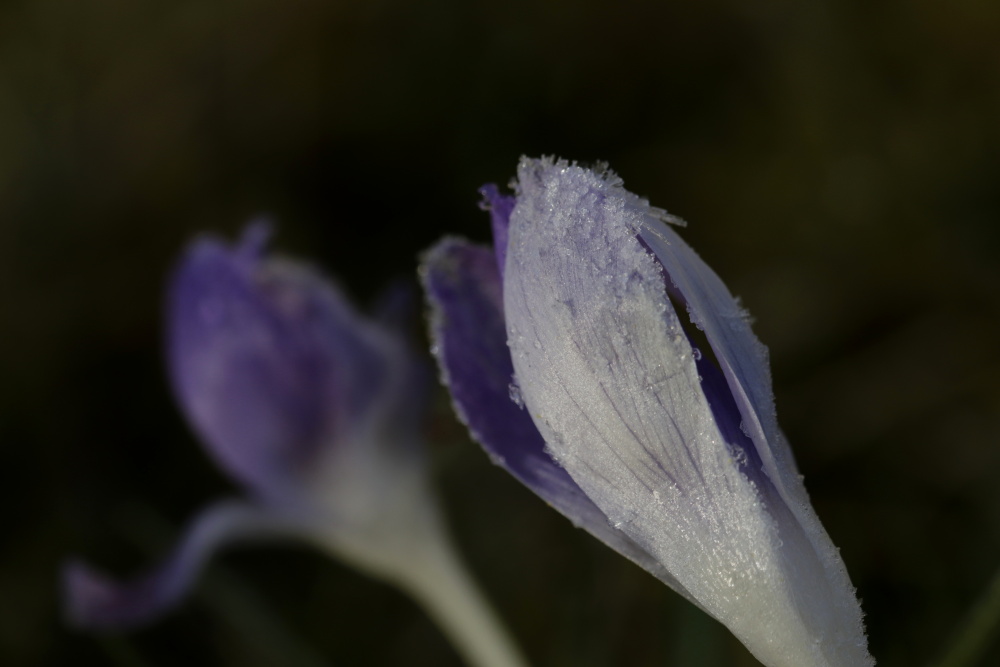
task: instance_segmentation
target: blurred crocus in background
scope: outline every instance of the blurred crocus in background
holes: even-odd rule
[[[814,512],[775,416],[766,349],[752,334],[746,314],[713,271],[686,245],[669,224],[681,222],[624,189],[620,180],[605,169],[590,170],[563,161],[521,159],[513,198],[488,185],[483,191],[493,224],[493,249],[447,238],[426,253],[421,271],[433,315],[434,350],[459,415],[492,458],[559,511],[727,626],[763,664],[773,667],[852,667],[872,665],[863,628],[861,610],[840,557]]]
[[[282,537],[303,538],[373,576],[401,586],[425,606],[470,663],[487,667],[512,667],[524,664],[465,570],[451,544],[430,484],[421,432],[430,374],[399,328],[403,301],[398,292],[386,299],[380,317],[372,320],[357,313],[334,285],[311,268],[289,260],[264,256],[270,229],[264,223],[251,224],[235,248],[208,236],[193,243],[181,260],[170,285],[167,312],[167,353],[171,381],[181,408],[217,463],[247,490],[245,499],[220,501],[205,508],[191,524],[179,546],[158,568],[130,583],[117,583],[79,562],[71,562],[63,572],[68,618],[77,627],[100,630],[126,628],[150,621],[184,597],[213,551],[231,542]]]

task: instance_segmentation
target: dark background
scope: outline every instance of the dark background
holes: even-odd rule
[[[150,564],[199,506],[236,489],[203,455],[169,396],[161,356],[161,300],[166,273],[189,237],[203,229],[234,235],[249,217],[266,212],[279,222],[278,248],[319,263],[364,304],[392,277],[413,274],[416,254],[446,232],[487,240],[487,219],[475,206],[482,182],[508,182],[521,154],[609,161],[630,188],[691,222],[684,236],[743,299],[771,353],[779,417],[794,447],[817,510],[842,553],[866,611],[872,651],[882,666],[919,665],[939,653],[1000,562],[1000,386],[1000,188],[1000,5],[978,0],[615,2],[552,0],[464,1],[7,0],[0,7],[0,488],[0,662],[6,665],[459,665],[458,658],[423,612],[400,594],[300,546],[231,551],[214,562],[197,593],[179,610],[141,633],[96,638],[66,630],[59,617],[56,568],[72,552],[120,575]],[[428,437],[436,473],[459,544],[499,610],[536,665],[754,665],[727,632],[644,573],[566,522],[489,462],[450,415],[446,397],[438,395]],[[1000,661],[996,647],[983,664]]]

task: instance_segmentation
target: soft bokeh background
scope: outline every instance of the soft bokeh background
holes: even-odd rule
[[[508,180],[521,153],[609,161],[629,187],[691,222],[684,235],[742,297],[772,355],[778,409],[819,513],[842,553],[865,607],[872,649],[882,666],[920,665],[937,655],[1000,562],[1000,348],[1000,4],[982,1],[653,2],[320,0],[9,0],[0,5],[0,429],[4,463],[0,471],[0,663],[7,665],[460,665],[458,658],[420,609],[395,591],[297,546],[232,551],[214,562],[196,596],[162,622],[132,635],[93,637],[65,630],[59,616],[56,567],[71,552],[121,575],[153,562],[199,505],[234,490],[189,434],[168,393],[160,353],[162,287],[171,263],[191,236],[205,229],[233,235],[250,216],[266,212],[279,222],[278,247],[317,262],[365,303],[392,277],[413,274],[417,253],[447,231],[486,241],[487,219],[475,206],[481,183]],[[440,394],[430,428],[434,466],[459,543],[497,607],[536,665],[755,665],[730,635],[644,573],[571,526],[488,461],[455,421]],[[981,664],[1000,664],[996,646]]]

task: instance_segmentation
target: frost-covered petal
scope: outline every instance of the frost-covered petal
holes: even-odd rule
[[[63,576],[65,613],[69,622],[80,629],[123,629],[145,624],[180,601],[191,587],[202,569],[214,552],[225,545],[240,541],[268,538],[297,532],[294,526],[254,506],[234,501],[226,501],[208,507],[192,522],[181,542],[167,559],[149,573],[129,582],[121,582],[111,579],[80,561],[71,561],[64,567]]]
[[[830,598],[823,603],[838,610],[838,618],[852,620],[854,634],[863,635],[861,614],[845,568],[839,554],[813,510],[790,449],[777,423],[766,348],[755,336],[750,328],[749,317],[716,274],[673,229],[658,220],[646,217],[639,235],[658,258],[684,302],[693,323],[703,331],[719,363],[741,418],[741,430],[751,439],[761,467],[779,497],[771,505],[781,502],[794,517],[809,541],[799,548],[811,548],[822,562],[830,588]]]
[[[777,424],[766,347],[761,344],[751,331],[748,315],[714,272],[673,229],[652,217],[641,220],[640,237],[655,254],[686,306],[692,322],[703,331],[722,369],[743,421],[743,428],[751,438],[769,477],[786,494],[785,487],[801,487],[791,452],[786,445]],[[795,501],[808,501],[803,492]]]
[[[545,450],[545,443],[526,410],[510,396],[518,391],[512,384],[513,367],[506,341],[500,279],[494,254],[490,249],[456,239],[444,239],[425,254],[421,268],[426,294],[432,309],[431,334],[433,346],[445,384],[449,387],[456,412],[494,461],[577,525],[656,576],[683,595],[694,601],[684,589],[665,569],[624,534],[611,526],[605,514],[590,501],[568,474]]]
[[[331,283],[307,267],[285,260],[263,257],[268,230],[257,224],[249,228],[236,248],[210,237],[195,242],[182,259],[171,281],[167,317],[168,363],[177,398],[193,426],[223,467],[240,480],[261,490],[288,485],[313,464],[322,449],[331,445],[376,402],[386,383],[387,370],[376,327],[360,318]]]
[[[829,577],[824,554],[813,548],[812,539],[766,475],[744,474],[739,443],[727,442],[703,388],[692,348],[664,288],[661,267],[636,234],[661,214],[622,188],[618,179],[563,163],[523,160],[519,170],[517,205],[511,216],[504,286],[504,300],[512,359],[522,395],[553,456],[612,522],[659,562],[713,615],[729,627],[765,665],[795,667],[869,665],[856,601],[851,609],[836,602],[854,596],[844,582]]]

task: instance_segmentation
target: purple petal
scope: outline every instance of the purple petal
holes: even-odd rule
[[[510,217],[516,203],[515,197],[501,194],[496,185],[491,183],[483,186],[479,191],[483,198],[480,204],[480,208],[490,213],[494,251],[501,281],[503,276],[506,258]]]
[[[185,255],[172,279],[168,304],[168,362],[176,395],[190,422],[219,461],[234,477],[261,490],[289,484],[360,415],[364,413],[382,390],[388,370],[376,339],[382,334],[354,313],[339,292],[321,276],[294,262],[263,258],[266,229],[252,225],[234,249],[211,237],[195,242]]]
[[[208,507],[193,521],[181,543],[167,559],[154,570],[128,583],[119,583],[79,561],[72,561],[64,567],[63,576],[65,612],[70,623],[82,629],[123,629],[145,624],[175,605],[183,598],[212,554],[222,546],[241,540],[270,538],[295,532],[292,526],[248,504],[228,501]]]
[[[742,420],[739,409],[722,372],[708,356],[701,356],[700,350],[696,355],[696,363],[702,391],[710,408],[717,427],[725,442],[729,445],[742,472],[758,485],[771,485],[770,479],[763,472],[761,459],[751,439],[741,428]]]
[[[456,239],[445,239],[428,251],[422,262],[422,275],[427,296],[432,309],[431,338],[444,382],[450,390],[458,416],[469,428],[474,439],[481,444],[494,462],[506,469],[526,486],[572,521],[685,596],[693,600],[684,588],[658,563],[621,532],[611,526],[606,516],[581,490],[564,469],[555,462],[545,449],[545,444],[528,412],[510,397],[518,391],[512,387],[513,366],[507,345],[502,306],[500,277],[493,253],[487,248]]]
[[[511,399],[513,368],[506,346],[498,271],[491,250],[455,239],[446,239],[430,250],[423,259],[424,283],[434,313],[431,333],[439,364],[460,416],[468,425],[475,439],[482,443],[495,461],[502,464],[533,488],[550,481],[570,479],[544,451],[544,442],[528,414]]]

